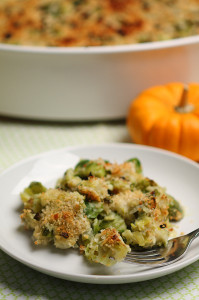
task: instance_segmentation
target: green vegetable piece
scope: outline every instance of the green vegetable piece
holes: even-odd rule
[[[104,161],[106,164],[110,163],[110,161],[105,159]]]
[[[61,15],[63,12],[63,10],[61,4],[57,3],[53,2],[55,3],[51,2],[53,3],[48,3],[41,6],[40,5],[40,10],[41,10],[47,14],[54,16],[52,17],[57,17]]]
[[[86,169],[88,175],[92,174],[90,175],[94,176],[99,177],[104,177],[106,175],[106,171],[104,167],[104,166],[101,165],[97,163],[94,162],[89,164],[88,165]]]
[[[170,195],[166,195],[170,198],[170,203],[168,211],[169,211],[169,220],[175,222],[176,222],[182,219],[183,217],[183,209],[178,201],[171,196]]]
[[[99,220],[101,221],[99,225],[100,229],[113,228],[114,228],[120,233],[121,233],[127,229],[124,219],[119,215],[116,213],[112,212],[110,215],[106,216],[105,217],[103,220]]]
[[[81,168],[85,167],[90,160],[86,159],[82,160],[80,160],[75,167],[75,170],[79,169],[77,168]]]
[[[41,193],[46,191],[46,188],[39,182],[38,182],[35,181],[31,182],[29,186],[26,188],[24,190],[20,195],[22,200],[24,203],[28,201],[29,200],[31,199],[29,198],[34,198],[34,196]]]
[[[96,263],[100,263],[107,266],[111,266],[118,262],[123,260],[129,251],[130,253],[130,247],[123,242],[122,238],[119,234],[115,229],[107,229],[95,235],[92,240],[88,244],[85,250],[85,255],[87,259],[92,261]]]
[[[149,191],[148,188],[148,187],[153,186],[157,186],[157,183],[154,181],[148,178],[145,178],[142,180],[131,184],[131,190],[137,189],[142,191],[143,193],[147,193]]]
[[[41,203],[41,199],[39,197],[35,197],[33,201],[33,203],[32,208],[35,213],[37,213],[41,211],[42,207]]]
[[[78,6],[83,4],[85,1],[83,0],[74,0],[73,2],[74,6]]]
[[[106,176],[106,171],[103,165],[100,164],[94,161],[84,160],[78,163],[75,168],[75,175],[78,176],[83,179],[87,179],[90,176],[101,177],[99,178]]]
[[[95,219],[94,220],[92,224],[93,232],[94,234],[98,234],[96,233],[100,232],[101,228],[100,229],[100,224],[102,221],[103,220],[98,220],[97,218]]]
[[[29,187],[31,190],[33,194],[38,194],[46,191],[46,188],[39,182],[34,181],[30,183]]]
[[[51,231],[45,227],[44,227],[42,231],[42,235],[46,237],[53,237],[53,231]]]
[[[132,158],[126,161],[129,162],[133,162],[135,166],[136,172],[137,173],[142,173],[143,169],[142,171],[142,166],[140,160],[136,158]]]
[[[103,211],[103,207],[102,203],[88,202],[86,203],[85,214],[86,214],[88,218],[93,219],[97,218],[98,215]]]

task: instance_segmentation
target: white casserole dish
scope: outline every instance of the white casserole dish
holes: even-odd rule
[[[131,100],[143,90],[151,86],[176,81],[185,82],[197,82],[199,77],[199,36],[166,41],[132,45],[71,48],[57,48],[16,46],[0,44],[0,114],[5,116],[56,121],[79,121],[112,120],[125,118]]]

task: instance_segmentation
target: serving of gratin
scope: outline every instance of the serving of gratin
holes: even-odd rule
[[[67,169],[63,177],[58,180],[55,188],[46,188],[39,182],[31,182],[29,186],[22,191],[21,196],[24,206],[21,216],[22,221],[26,229],[33,231],[33,240],[36,246],[45,246],[51,244],[60,249],[77,248],[90,262],[100,263],[107,266],[111,266],[118,262],[123,260],[127,254],[132,249],[142,250],[166,245],[169,237],[173,230],[173,222],[179,221],[183,216],[183,211],[178,201],[168,194],[164,188],[160,186],[153,180],[146,177],[142,174],[142,167],[140,161],[136,158],[130,159],[121,164],[108,162],[100,158],[95,160],[82,160],[73,168]]]

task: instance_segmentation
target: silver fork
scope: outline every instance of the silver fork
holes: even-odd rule
[[[142,251],[132,251],[128,253],[123,262],[132,263],[150,264],[157,265],[166,265],[174,262],[182,258],[187,251],[192,242],[195,238],[199,236],[199,228],[185,235],[169,240],[166,247],[162,247],[150,250]]]

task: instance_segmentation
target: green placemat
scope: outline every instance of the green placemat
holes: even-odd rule
[[[199,299],[199,261],[175,273],[156,279],[143,282],[118,285],[97,285],[77,283],[51,277],[31,269],[13,259],[0,250],[0,300],[7,299],[75,299],[88,300],[137,299],[157,299],[194,300]],[[0,118],[0,172],[24,158],[46,151],[74,145],[93,144],[97,144],[111,142],[130,142],[130,138],[124,122],[120,122],[80,124],[29,122],[31,121],[17,121],[10,119]]]

